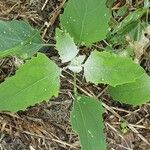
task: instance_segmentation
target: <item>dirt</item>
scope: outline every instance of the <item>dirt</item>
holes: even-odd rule
[[[20,111],[14,114],[9,112],[0,112],[0,149],[3,150],[81,150],[78,137],[71,129],[69,118],[73,100],[72,89],[73,89],[72,82],[72,72],[66,70],[61,77],[61,90],[59,96],[48,101],[48,103],[44,102],[28,108],[26,111]],[[110,97],[105,92],[107,87],[103,85],[96,86],[91,84],[87,84],[84,79],[82,73],[77,75],[78,83],[78,92],[88,95],[95,95],[101,100],[106,111],[103,116],[105,125],[105,131],[108,148],[108,150],[150,150],[150,103],[138,107],[134,107],[122,104],[112,101]],[[0,0],[0,19],[5,20],[10,20],[14,19],[23,20],[27,20],[33,26],[41,30],[41,35],[46,43],[55,43],[54,35],[55,29],[59,24],[59,15],[63,10],[64,0],[50,0],[44,6],[45,0]],[[17,68],[15,64],[16,58],[12,57],[8,57],[0,60],[0,82],[4,81],[6,77],[14,75]],[[62,66],[57,53],[53,47],[46,47],[40,51],[44,53],[50,58],[54,60],[59,66]],[[81,46],[81,53],[86,51],[88,56],[91,50]],[[121,129],[121,127],[125,122],[125,127]],[[116,5],[121,1],[117,1],[115,5]]]

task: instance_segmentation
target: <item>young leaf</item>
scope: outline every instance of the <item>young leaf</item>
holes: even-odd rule
[[[2,57],[10,55],[16,55],[22,57],[29,57],[36,53],[43,45],[42,40],[38,31],[32,28],[27,22],[14,20],[12,21],[2,21],[1,19],[0,24],[0,57]]]
[[[59,76],[60,72],[57,66],[43,54],[38,53],[38,55],[30,60],[20,67],[15,76],[9,78],[1,84],[0,85],[0,110],[4,110],[11,111],[15,112],[19,110],[23,110],[27,107],[35,104],[44,100],[47,100],[53,96],[57,96],[59,91]]]
[[[78,73],[82,71],[83,67],[82,66],[83,61],[84,61],[86,56],[85,55],[81,55],[79,56],[74,58],[71,62],[67,67],[69,69],[74,72]]]
[[[84,71],[85,77],[87,81],[90,81],[96,84],[102,83],[111,85],[112,86],[121,85],[121,84],[133,82],[138,78],[144,73],[144,71],[141,67],[134,63],[131,59],[126,57],[122,57],[112,53],[106,52],[102,52],[94,51],[87,60],[84,65]]]
[[[76,42],[84,44],[89,45],[93,43],[101,40],[105,38],[109,28],[108,23],[110,16],[109,10],[107,9],[105,4],[106,2],[106,0],[94,0],[94,2],[91,0],[70,0],[67,2],[67,6],[66,6],[63,14],[60,19],[62,27],[64,27],[75,40]]]
[[[137,105],[140,105],[150,101],[150,77],[146,74],[144,74],[144,75],[135,81],[136,82],[121,85],[114,87],[109,87],[108,92],[109,90],[110,95],[114,98],[113,99],[118,101],[122,103]]]
[[[56,31],[56,49],[57,49],[59,54],[62,61],[63,62],[67,62],[71,60],[77,55],[79,51],[73,40],[68,33],[64,32],[61,30],[57,28]]]
[[[103,113],[103,109],[101,103],[93,98],[88,97],[84,96],[81,96],[76,99],[75,98],[73,109],[71,113],[71,123],[73,128],[78,134],[79,135],[82,148],[82,150],[106,150],[106,144],[104,135],[103,130],[104,128],[102,115]]]

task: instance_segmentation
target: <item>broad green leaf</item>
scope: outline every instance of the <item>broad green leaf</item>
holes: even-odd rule
[[[15,21],[2,21],[1,19],[0,24],[0,57],[2,57],[10,55],[16,55],[20,57],[29,57],[36,53],[43,45],[42,40],[38,31],[32,28],[27,22],[14,20]]]
[[[0,85],[0,110],[4,110],[11,111],[15,112],[19,110],[23,110],[27,107],[35,104],[40,102],[44,100],[47,100],[53,96],[57,96],[59,91],[59,76],[60,72],[57,66],[43,54],[39,53],[37,56],[28,61],[23,65],[22,65],[16,73],[17,74],[7,79],[1,84]]]
[[[76,42],[84,44],[89,45],[93,43],[101,40],[105,38],[109,28],[108,23],[110,16],[109,9],[107,9],[105,4],[107,0],[70,0],[67,3],[67,5],[64,10],[64,12],[60,19],[62,27],[66,29],[69,34],[74,38]]]
[[[144,8],[140,8],[136,10],[137,11],[131,12],[125,19],[124,17],[124,21],[123,19],[118,26],[114,29],[113,33],[116,33],[120,35],[128,33],[130,31],[137,26],[138,23],[140,18],[141,18],[146,11],[146,9]]]
[[[100,102],[95,100],[96,99],[84,96],[81,96],[76,99],[75,98],[73,109],[71,113],[71,123],[73,128],[78,134],[79,135],[82,148],[82,150],[106,150],[106,146],[105,137],[103,131],[104,128],[102,115],[103,113],[103,108]]]
[[[135,81],[136,82],[121,85],[114,87],[109,87],[108,92],[109,90],[110,95],[114,98],[113,99],[118,101],[122,103],[137,105],[140,105],[150,101],[150,77],[146,74],[144,74],[144,75]]]
[[[56,31],[56,49],[57,49],[59,54],[62,61],[62,62],[66,62],[70,61],[77,55],[79,51],[73,40],[73,38],[71,38],[69,34],[57,28]]]
[[[126,57],[122,57],[112,53],[107,52],[103,52],[93,51],[92,53],[85,63],[84,68],[84,72],[86,80],[92,82],[96,84],[102,83],[111,85],[112,86],[121,85],[121,84],[133,82],[138,78],[144,73],[144,71],[141,67],[134,63],[131,59]]]

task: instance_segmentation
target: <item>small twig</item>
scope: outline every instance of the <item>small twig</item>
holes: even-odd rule
[[[23,131],[24,134],[26,134],[40,138],[48,140],[51,140],[66,146],[70,146],[69,147],[77,149],[74,145],[73,147],[72,145],[60,140],[59,138],[59,140],[57,139],[47,137],[40,135],[28,132],[29,131]]]
[[[43,11],[45,8],[49,0],[45,0],[45,1],[41,9]]]
[[[13,113],[7,112],[0,112],[0,114],[9,116],[15,118],[22,120],[24,120],[22,118],[17,115]]]
[[[67,0],[63,0],[59,7],[58,7],[57,11],[55,11],[53,15],[50,19],[49,21],[46,25],[46,27],[44,31],[43,30],[42,38],[44,39],[45,36],[49,27],[54,24],[55,21],[61,11],[61,10],[63,7],[66,1]]]
[[[130,114],[133,112],[126,110],[120,108],[112,107],[113,109],[118,111],[123,112]]]
[[[106,86],[97,96],[97,98],[99,98],[105,93],[108,88],[108,86]]]

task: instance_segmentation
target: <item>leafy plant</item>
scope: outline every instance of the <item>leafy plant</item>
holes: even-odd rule
[[[56,30],[55,39],[56,37],[56,44],[55,46],[63,63],[66,62],[71,62],[67,67],[74,72],[74,99],[73,109],[71,113],[71,123],[73,128],[78,134],[80,138],[82,150],[105,150],[106,146],[105,137],[103,131],[104,125],[102,115],[104,111],[101,102],[94,97],[90,97],[83,95],[79,95],[77,91],[76,78],[76,73],[79,73],[83,68],[86,80],[95,84],[99,84],[101,83],[109,85],[108,92],[114,99],[122,103],[137,105],[145,103],[149,101],[150,97],[149,91],[150,87],[150,77],[145,73],[143,69],[130,58],[115,54],[112,47],[108,43],[108,46],[104,51],[100,52],[98,50],[94,50],[86,60],[84,56],[79,56],[79,46],[84,45],[90,46],[95,42],[103,40],[107,37],[107,32],[109,35],[111,40],[116,34],[122,37],[126,35],[128,31],[135,29],[137,24],[146,11],[144,8],[136,10],[130,14],[117,26],[113,28],[111,33],[108,23],[110,17],[110,13],[108,9],[105,5],[106,0],[79,0],[81,1],[73,0],[69,0],[60,19],[61,28]],[[0,100],[0,110],[17,111],[39,102],[43,100],[47,100],[53,96],[57,96],[59,91],[59,81],[60,69],[50,60],[43,54],[38,53],[36,57],[31,56],[36,53],[43,44],[41,39],[37,30],[34,29],[24,22],[14,21],[7,22],[1,21],[0,24],[1,37],[0,42],[0,57],[11,55],[17,55],[18,57],[31,58],[31,60],[26,60],[25,64],[21,66],[14,76],[7,79],[0,85],[0,91],[1,95]],[[110,47],[109,53],[108,51],[108,47]]]
[[[126,122],[122,122],[120,126],[121,130],[122,133],[125,134],[127,133],[129,129],[128,128]]]

